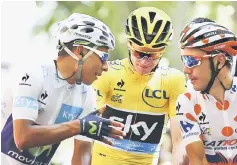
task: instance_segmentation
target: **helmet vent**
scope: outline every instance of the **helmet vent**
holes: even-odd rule
[[[106,37],[102,36],[98,37],[100,38],[100,40],[104,41],[108,41],[108,39]]]
[[[90,33],[94,31],[94,29],[89,27],[88,27],[81,29],[80,32],[86,33]]]
[[[77,29],[79,25],[75,24],[71,26],[70,29]]]
[[[162,20],[158,20],[160,21],[156,21],[158,22],[156,23],[153,31],[153,35],[156,35],[160,28],[162,23]]]
[[[141,37],[139,32],[138,29],[137,21],[136,16],[132,16],[132,27],[135,38],[138,38],[136,39],[141,40]]]
[[[112,45],[115,46],[115,45],[112,39],[111,41]]]
[[[104,26],[101,27],[105,30],[106,30],[108,29]]]
[[[90,26],[95,26],[95,23],[88,21],[83,21],[84,24]]]
[[[140,46],[143,46],[144,44],[133,38],[129,39],[136,44]]]
[[[232,46],[233,49],[237,50],[237,46]]]
[[[128,25],[125,25],[125,33],[130,36],[131,35],[130,30]]]
[[[65,26],[62,28],[61,27],[60,33],[62,33],[66,32],[69,28]]]
[[[144,33],[148,33],[148,30],[147,25],[148,27],[146,19],[143,17],[141,17],[141,22],[142,28]]]
[[[102,32],[104,36],[109,37],[109,34],[103,31]]]
[[[114,36],[110,33],[109,33],[112,38],[114,39]]]
[[[150,19],[150,23],[152,23],[154,20],[156,13],[154,12],[149,12]]]
[[[168,21],[167,22],[164,28],[163,33],[168,33],[171,27],[170,25],[172,24]]]
[[[165,46],[166,46],[168,45],[164,43],[160,43],[160,44],[153,45],[152,48],[157,48]]]

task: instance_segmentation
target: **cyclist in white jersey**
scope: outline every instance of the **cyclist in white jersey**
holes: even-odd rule
[[[177,114],[180,118],[180,125],[183,138],[186,149],[191,165],[237,165],[237,78],[232,75],[231,71],[232,59],[237,53],[237,39],[235,34],[225,27],[220,25],[209,19],[205,18],[197,18],[187,24],[181,33],[180,42],[182,60],[184,64],[184,71],[187,75],[193,87],[185,93],[179,96],[176,106]]]
[[[6,122],[1,134],[1,156],[3,165],[21,165],[25,164],[36,165],[47,165],[50,161],[61,141],[70,137],[80,134],[95,139],[106,142],[103,136],[108,136],[121,139],[125,134],[114,127],[121,129],[123,124],[104,119],[96,115],[95,106],[95,97],[94,90],[90,85],[102,72],[107,70],[108,49],[114,49],[115,43],[114,37],[109,28],[102,22],[90,16],[78,13],[74,13],[66,19],[60,23],[57,33],[59,51],[57,60],[48,65],[42,65],[27,69],[20,74],[15,90],[11,97],[6,97],[8,101],[2,100],[3,107],[8,108],[12,113]]]

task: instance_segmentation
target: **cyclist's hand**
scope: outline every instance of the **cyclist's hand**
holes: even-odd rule
[[[118,122],[109,120],[98,116],[99,112],[98,111],[94,111],[80,120],[80,134],[88,137],[94,139],[102,141],[107,142],[103,136],[108,136],[117,139],[122,139],[124,138],[122,137],[127,135],[122,131],[121,131],[124,126],[123,124]]]

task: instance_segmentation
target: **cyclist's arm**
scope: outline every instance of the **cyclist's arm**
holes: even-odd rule
[[[36,124],[32,121],[30,120],[20,119],[16,119],[18,120],[14,120],[14,137],[17,148],[20,150],[33,147],[46,145],[60,142],[63,140],[73,136],[80,133],[80,121],[78,120],[73,121],[60,124],[57,124],[49,126],[33,125]]]
[[[183,143],[182,143],[185,147],[187,155],[189,159],[190,165],[205,165],[207,161],[206,161],[204,148],[202,140],[200,139],[201,133],[199,125],[197,121],[198,120],[196,115],[194,111],[194,105],[197,104],[193,102],[192,98],[195,98],[195,93],[193,92],[187,92],[187,93],[180,95],[178,98],[176,106],[177,114],[179,118],[179,123],[181,130],[181,134],[183,139]]]
[[[75,139],[74,142],[74,151],[72,159],[72,165],[90,165],[91,163],[91,158],[92,146],[92,142],[79,140]]]
[[[172,164],[175,165],[182,164],[182,158],[184,153],[182,152],[181,151],[181,143],[182,139],[181,134],[178,117],[176,115],[176,101],[179,95],[185,92],[186,89],[185,84],[186,84],[185,77],[183,73],[177,70],[176,70],[169,76],[171,77],[169,89],[169,111],[170,123],[170,127],[172,143]]]
[[[196,141],[191,143],[186,146],[186,149],[190,163],[190,165],[208,165],[205,155],[204,147],[202,142],[200,141]]]
[[[38,103],[37,101],[42,89],[43,79],[42,71],[37,70],[29,72],[25,72],[21,75],[20,80],[17,84],[16,90],[13,97],[13,108],[12,112],[13,122],[14,138],[17,148],[20,150],[27,148],[45,145],[56,143],[79,133],[80,123],[79,121],[75,121],[49,126],[44,126],[36,125],[35,122],[38,116],[39,111],[38,107]]]

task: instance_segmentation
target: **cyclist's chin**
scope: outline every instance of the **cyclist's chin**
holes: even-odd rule
[[[193,88],[197,91],[202,91],[206,89],[206,86],[204,84],[200,84],[196,83],[197,84],[193,84]]]
[[[136,66],[135,68],[136,72],[140,73],[141,74],[148,74],[152,71],[152,67],[146,67]]]
[[[92,78],[90,79],[86,79],[82,78],[82,83],[86,85],[91,85],[97,78],[96,76],[93,80]]]

